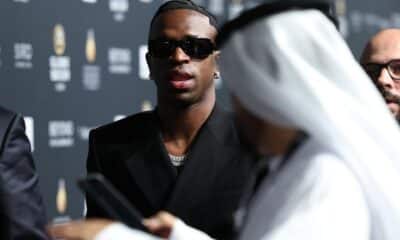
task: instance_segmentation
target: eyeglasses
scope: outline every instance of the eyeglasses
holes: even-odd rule
[[[384,64],[370,63],[363,65],[364,68],[368,75],[373,79],[377,79],[379,76],[382,70],[382,68],[386,68],[390,76],[393,80],[400,80],[400,59],[394,59]]]
[[[179,47],[190,57],[194,59],[203,59],[209,56],[216,48],[213,42],[209,39],[205,38],[186,37],[181,40],[177,40],[167,39],[163,38],[149,41],[149,54],[157,58],[167,58],[171,56],[177,47]]]

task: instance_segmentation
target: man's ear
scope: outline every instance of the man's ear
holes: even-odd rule
[[[145,56],[147,65],[149,70],[149,79],[152,80],[152,75],[151,77],[152,73],[151,75],[152,71],[151,60],[151,56],[149,52],[147,52]]]
[[[220,50],[216,50],[214,54],[215,55],[215,59],[217,59],[218,60],[220,56],[221,51]]]

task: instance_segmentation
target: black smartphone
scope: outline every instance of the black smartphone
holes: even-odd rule
[[[141,223],[143,218],[139,211],[133,206],[130,203],[123,194],[118,191],[103,175],[97,173],[95,174],[90,174],[84,178],[78,180],[77,184],[82,191],[88,195],[86,196],[93,201],[107,213],[109,218],[115,220],[119,221],[133,228],[148,232],[147,228]]]

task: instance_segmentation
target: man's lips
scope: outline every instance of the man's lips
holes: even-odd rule
[[[387,104],[393,103],[391,104],[398,104],[399,106],[400,102],[400,98],[392,95],[393,96],[384,96],[384,98]]]
[[[188,73],[177,72],[173,72],[169,75],[168,79],[172,86],[177,89],[188,89],[194,86],[194,80],[193,75],[192,75]]]
[[[392,92],[388,90],[378,86],[378,90],[379,90],[384,99],[387,104],[393,103],[396,104],[400,104],[400,95],[393,93]]]
[[[177,71],[173,71],[168,74],[168,77],[171,82],[172,81],[183,81],[188,80],[194,77],[193,76],[193,75],[189,73],[185,72]]]

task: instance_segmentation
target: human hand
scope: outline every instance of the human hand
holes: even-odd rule
[[[48,226],[48,231],[51,237],[56,239],[61,238],[67,240],[94,240],[95,236],[107,226],[113,223],[113,221],[104,219],[88,219],[90,220],[76,221],[70,222],[62,224],[52,225]]]
[[[147,227],[149,231],[163,238],[168,239],[168,238],[172,231],[174,224],[176,221],[176,217],[169,213],[164,211],[161,211],[154,216],[143,220],[143,224]]]

